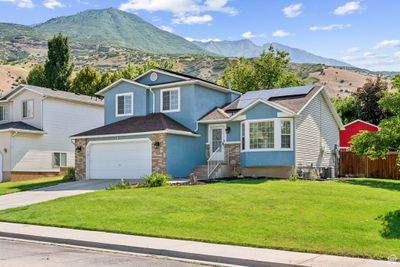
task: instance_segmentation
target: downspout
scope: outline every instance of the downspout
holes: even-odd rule
[[[152,89],[152,87],[149,87],[149,89],[152,95],[152,113],[155,113],[155,94]]]

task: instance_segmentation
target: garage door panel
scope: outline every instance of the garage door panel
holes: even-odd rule
[[[89,178],[94,179],[136,179],[141,178],[145,175],[151,173],[151,142],[148,140],[142,140],[140,141],[133,141],[109,143],[96,143],[91,145],[89,151],[89,158],[88,162],[89,166]]]

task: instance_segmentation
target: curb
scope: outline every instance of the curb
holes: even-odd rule
[[[172,250],[162,249],[157,249],[142,247],[111,244],[79,240],[47,237],[23,234],[3,232],[0,232],[0,237],[12,238],[52,243],[59,244],[63,244],[90,248],[94,248],[126,252],[170,257],[214,263],[226,264],[243,266],[266,267],[278,267],[301,266],[299,265],[287,264],[253,260],[227,257],[216,256],[201,254],[181,252]]]

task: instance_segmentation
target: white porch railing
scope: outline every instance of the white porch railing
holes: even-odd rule
[[[227,162],[229,165],[229,151],[227,151],[226,147],[223,147],[223,145],[219,147],[212,153],[207,161],[208,171],[208,179],[211,179],[221,165],[225,162]],[[224,158],[222,159],[218,158],[219,155],[217,154],[221,153],[222,151],[224,154]]]

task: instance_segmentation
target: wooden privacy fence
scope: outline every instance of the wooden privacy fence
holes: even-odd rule
[[[400,169],[397,165],[396,158],[397,160],[397,153],[391,153],[384,159],[371,160],[366,157],[360,157],[351,152],[347,151],[341,151],[339,164],[340,172],[340,177],[364,177],[379,178],[396,179],[400,179]]]

